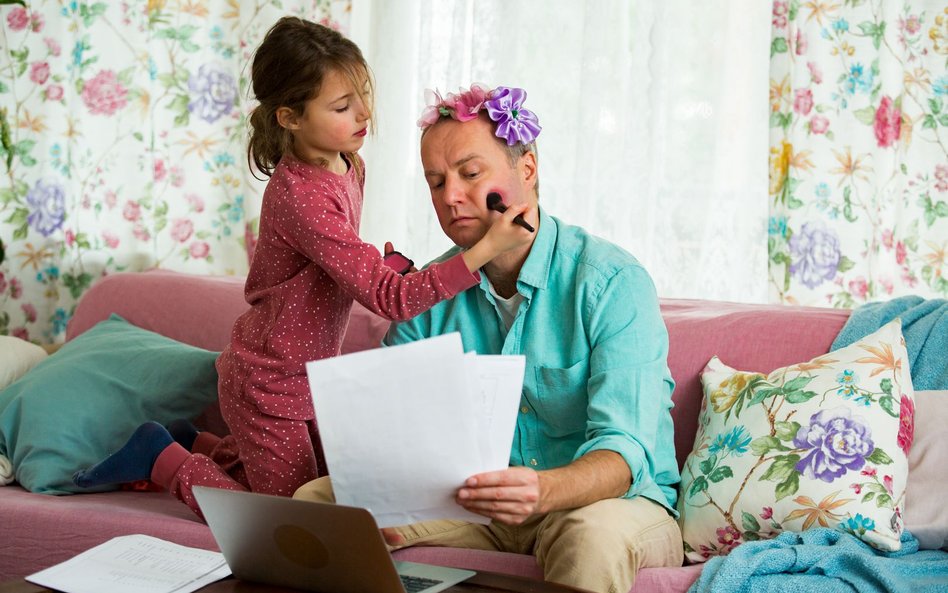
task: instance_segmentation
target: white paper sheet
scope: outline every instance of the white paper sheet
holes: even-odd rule
[[[149,536],[139,534],[117,537],[90,549],[64,562],[26,577],[29,582],[67,593],[189,593],[231,575],[230,571],[221,553],[184,546]]]
[[[338,503],[370,509],[381,528],[434,519],[457,519],[488,524],[489,519],[465,510],[453,501],[457,489],[473,474],[498,468],[490,457],[497,458],[505,448],[508,459],[517,407],[487,401],[491,393],[497,394],[500,384],[508,386],[514,381],[510,375],[485,391],[480,385],[480,377],[501,366],[509,373],[512,363],[470,363],[463,353],[460,334],[454,333],[403,345],[367,351],[308,363],[307,370],[322,443]],[[515,393],[519,402],[523,361]],[[500,432],[508,433],[501,444],[494,442]]]
[[[469,372],[469,377],[472,373],[479,388],[476,394],[480,399],[480,428],[487,437],[480,440],[484,446],[482,454],[485,471],[500,470],[508,467],[517,413],[520,404],[525,364],[525,356],[493,355],[476,355],[468,352],[468,362],[474,366]]]

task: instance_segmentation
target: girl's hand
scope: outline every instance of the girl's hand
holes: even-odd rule
[[[394,252],[395,250],[393,246],[392,242],[386,242],[384,246],[384,254],[382,255],[387,255]],[[412,265],[405,274],[417,272],[418,270],[416,266]]]
[[[513,249],[527,245],[532,240],[536,233],[527,230],[513,221],[516,216],[523,215],[525,220],[528,216],[533,219],[534,210],[527,204],[511,205],[492,225],[481,241],[487,241],[497,255]]]

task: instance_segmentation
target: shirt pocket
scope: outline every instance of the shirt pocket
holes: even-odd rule
[[[538,402],[543,414],[542,420],[553,430],[552,436],[564,436],[585,431],[587,417],[589,366],[588,360],[583,360],[567,368],[536,366],[536,375]]]

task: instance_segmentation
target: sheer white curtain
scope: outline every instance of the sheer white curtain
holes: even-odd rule
[[[689,0],[599,1],[408,0],[399,2],[354,0],[350,34],[365,53],[377,79],[378,134],[364,148],[368,171],[362,237],[378,245],[389,239],[418,262],[424,262],[449,247],[431,208],[418,157],[419,132],[414,123],[423,108],[423,88],[454,91],[473,82],[524,87],[528,92],[527,107],[538,114],[543,131],[538,139],[542,206],[554,215],[625,247],[645,265],[655,280],[660,296],[762,302],[767,298],[768,150],[770,9],[767,2],[740,1],[696,3]]]

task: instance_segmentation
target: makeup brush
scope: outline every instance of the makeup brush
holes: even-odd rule
[[[506,205],[504,205],[501,195],[496,192],[491,192],[487,194],[486,204],[488,208],[497,212],[504,213],[507,209]],[[531,232],[535,232],[535,229],[523,219],[522,215],[517,215],[512,221]]]

